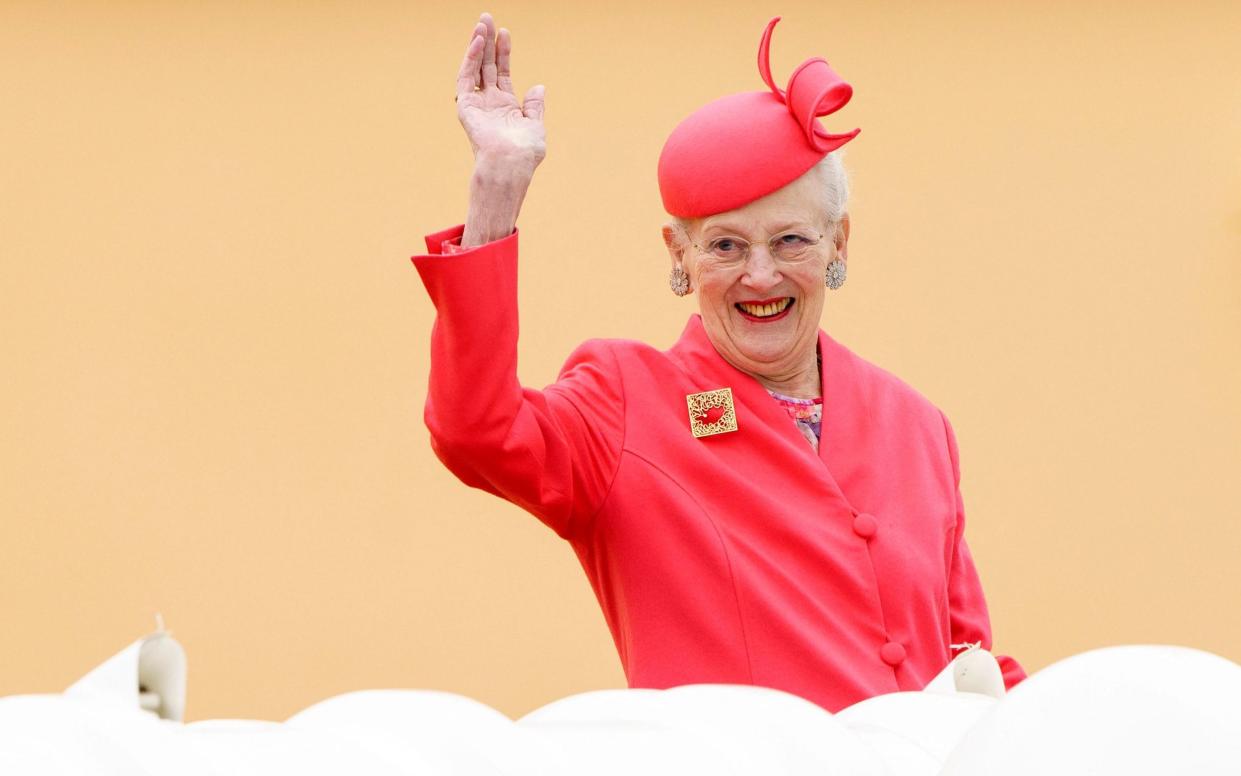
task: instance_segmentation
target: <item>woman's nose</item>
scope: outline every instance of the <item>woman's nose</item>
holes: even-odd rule
[[[743,284],[758,291],[769,289],[778,284],[782,279],[778,266],[771,255],[767,244],[751,246],[745,269],[745,273],[742,279]]]

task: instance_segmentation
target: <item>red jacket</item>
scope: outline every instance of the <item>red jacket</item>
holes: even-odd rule
[[[819,331],[824,396],[821,443],[817,453],[758,381],[724,362],[709,342],[699,315],[692,316],[677,343],[666,352],[629,340],[589,340],[572,352],[557,381],[540,391],[520,386],[516,376],[518,233],[453,255],[441,255],[444,243],[461,237],[461,225],[426,237],[429,253],[412,259],[438,312],[432,332],[430,386],[424,415],[437,457],[463,482],[505,498],[534,514],[573,547],[600,603],[631,687],[659,688],[699,682],[763,685],[798,694],[833,712],[876,694],[921,688],[952,659],[951,644],[976,641],[991,649],[989,616],[979,578],[966,543],[956,441],[946,416],[911,387]],[[690,433],[687,394],[731,387],[739,430],[698,439]],[[1026,675],[1011,657],[997,656],[1009,688]]]

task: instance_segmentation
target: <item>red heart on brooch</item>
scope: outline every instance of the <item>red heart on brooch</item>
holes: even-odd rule
[[[711,424],[717,422],[725,414],[726,408],[717,406],[708,409],[706,413],[696,417],[697,421],[704,424]]]

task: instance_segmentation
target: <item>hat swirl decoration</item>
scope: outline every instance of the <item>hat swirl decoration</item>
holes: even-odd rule
[[[838,134],[827,134],[815,119],[833,113],[848,103],[852,96],[852,87],[839,76],[821,56],[806,60],[791,74],[786,91],[781,91],[775,84],[771,74],[769,59],[771,34],[782,17],[774,17],[766,27],[761,40],[758,58],[759,71],[771,91],[783,102],[802,127],[810,144],[825,154],[839,147],[859,133],[861,128],[856,128],[850,132]]]
[[[771,34],[780,17],[773,17],[764,30],[758,52],[758,72],[769,89],[728,95],[706,104],[679,123],[667,139],[659,159],[658,180],[665,210],[676,217],[695,218],[734,209],[783,187],[810,169],[823,157],[858,135],[860,128],[841,134],[827,133],[816,119],[839,110],[852,98],[852,89],[821,56],[805,60],[791,75],[785,90],[778,89],[772,76],[769,61]]]

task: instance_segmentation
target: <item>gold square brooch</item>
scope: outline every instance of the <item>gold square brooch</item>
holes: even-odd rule
[[[695,438],[699,438],[739,430],[734,408],[731,388],[723,388],[705,392],[686,395],[691,430]]]

